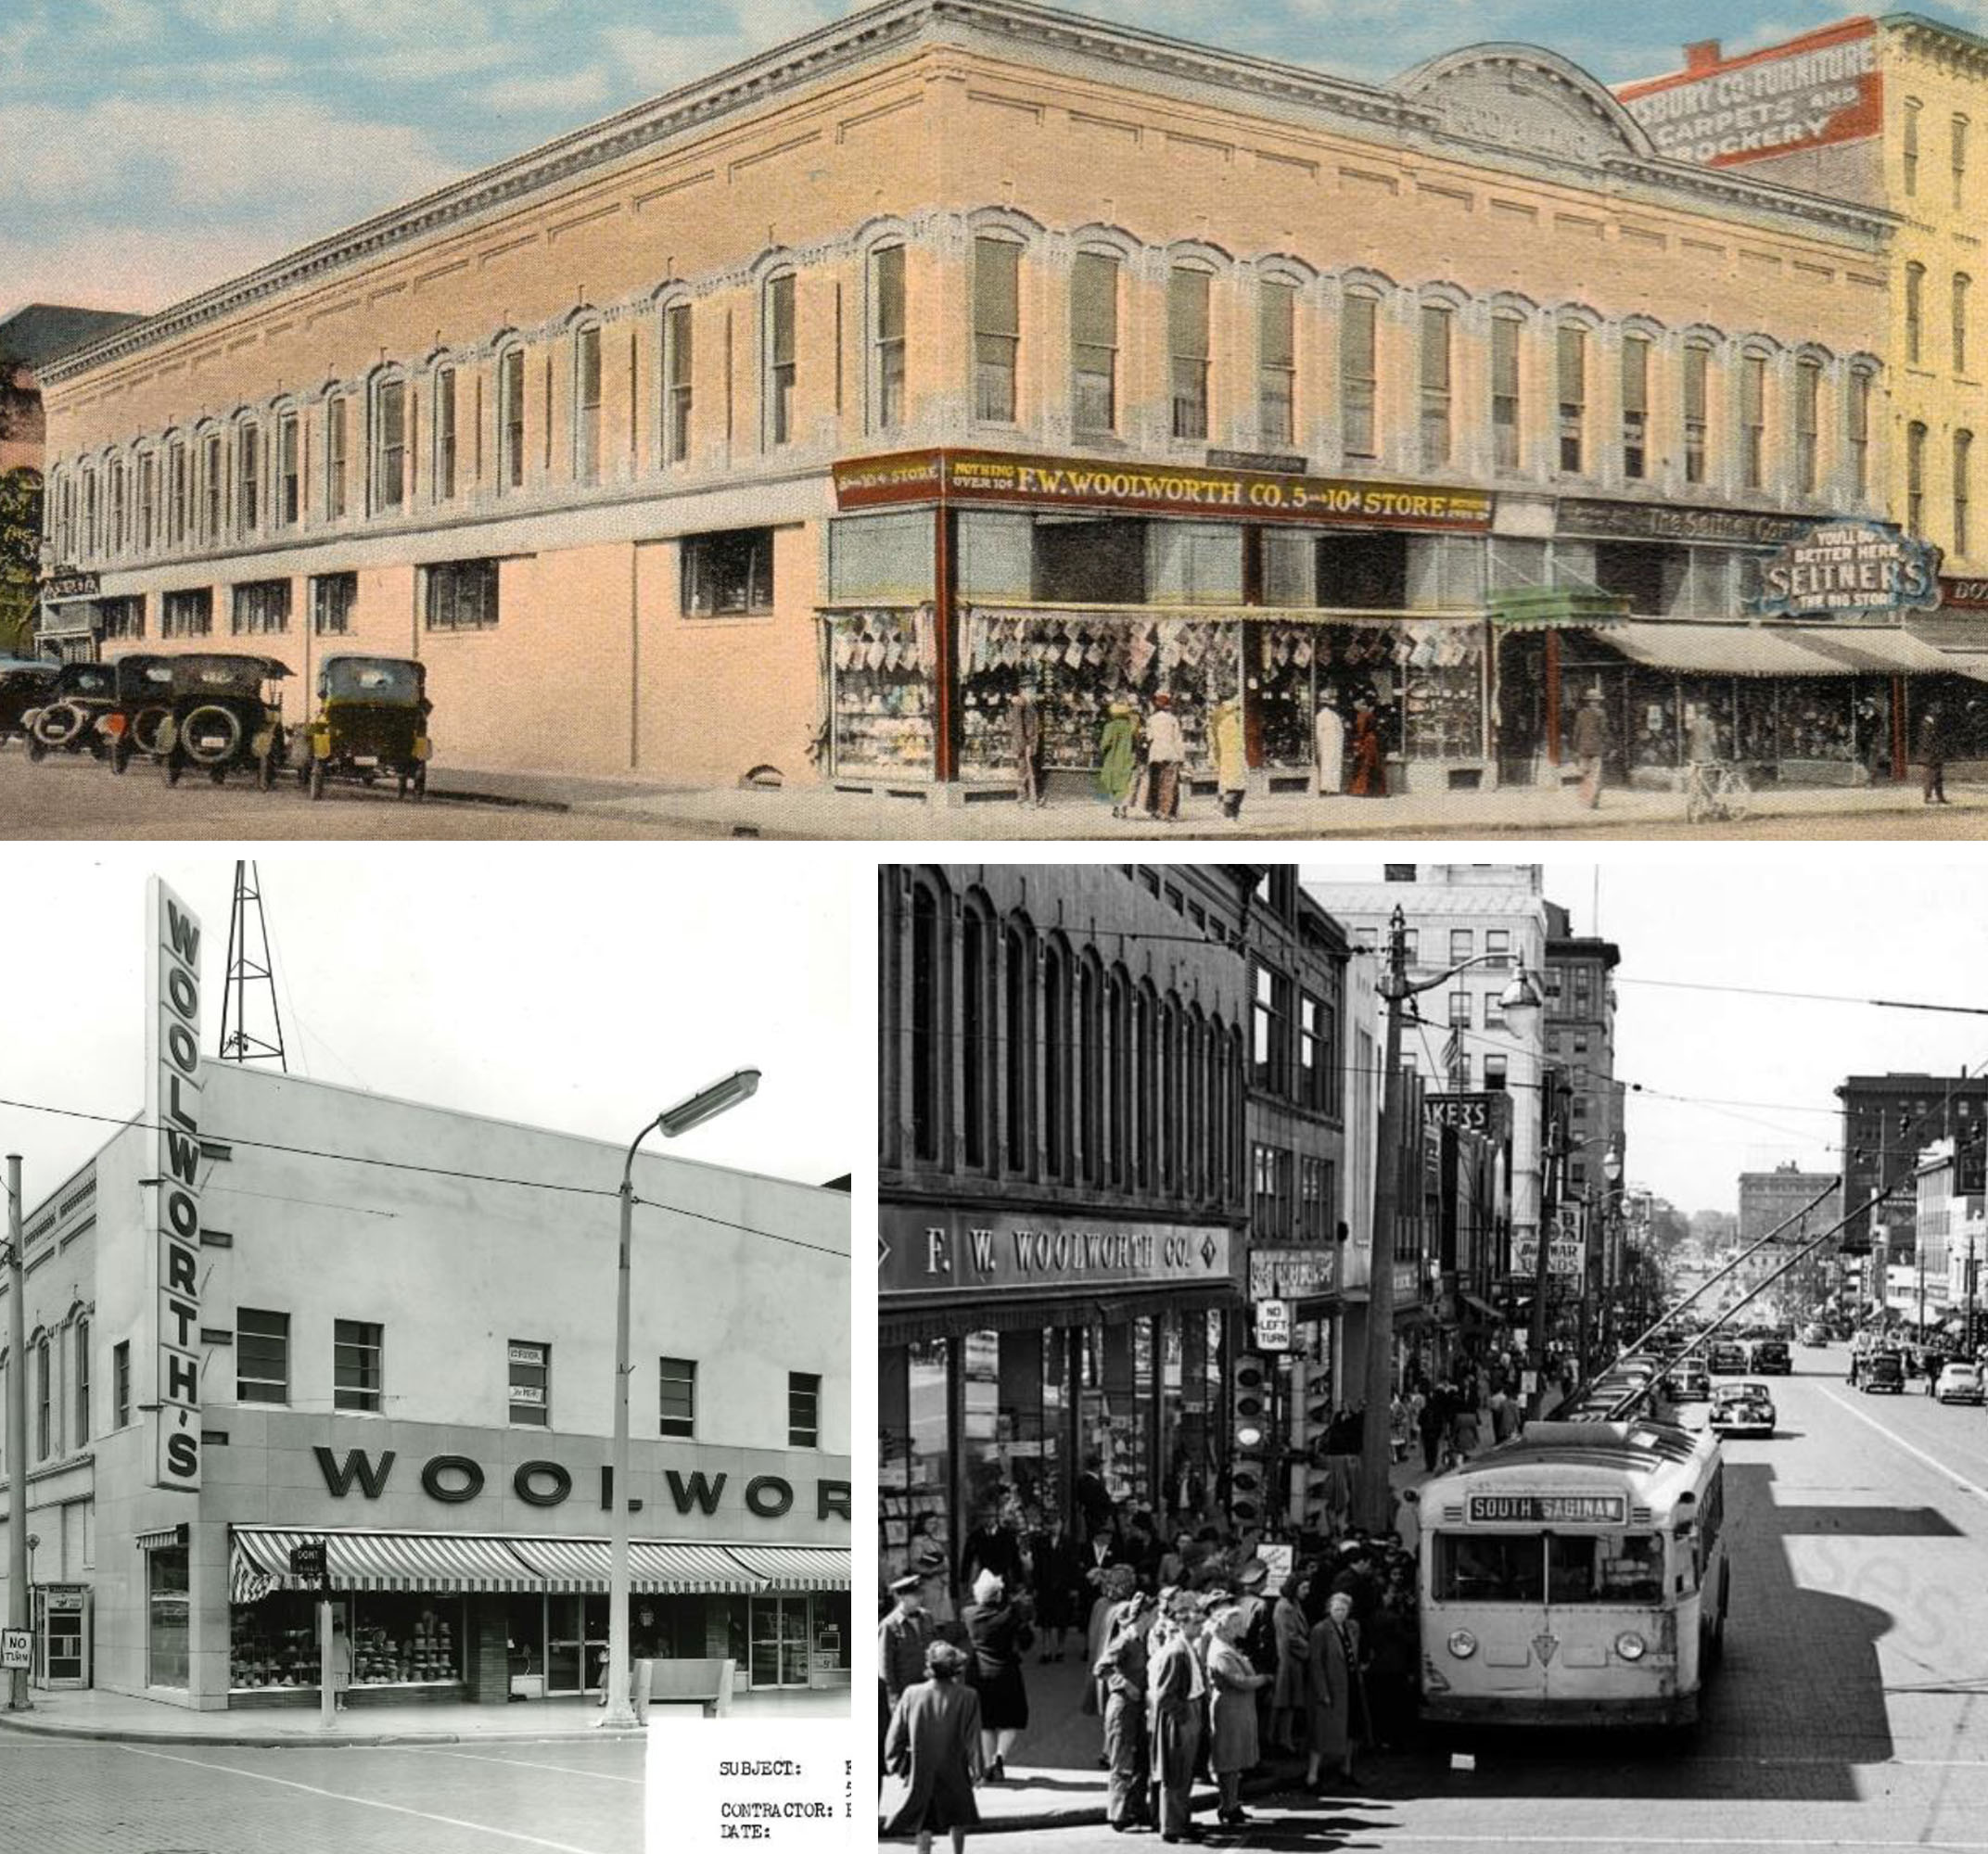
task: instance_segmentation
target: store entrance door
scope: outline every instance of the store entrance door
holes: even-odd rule
[[[750,1684],[755,1689],[777,1686],[806,1686],[809,1682],[809,1597],[805,1595],[751,1597],[748,1637]]]
[[[82,1586],[50,1586],[35,1591],[35,1657],[38,1686],[49,1689],[78,1689],[89,1686],[88,1590]]]
[[[548,1632],[544,1691],[549,1695],[577,1695],[595,1687],[606,1654],[608,1632],[608,1604],[606,1596],[558,1594],[548,1597]]]

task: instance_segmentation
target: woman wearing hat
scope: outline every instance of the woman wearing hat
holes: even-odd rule
[[[908,1688],[895,1710],[885,1742],[886,1771],[907,1780],[908,1795],[881,1826],[884,1835],[915,1835],[920,1854],[929,1854],[934,1830],[948,1831],[956,1854],[964,1848],[965,1830],[980,1822],[972,1786],[981,1774],[982,1740],[980,1702],[960,1677],[967,1658],[949,1643],[934,1642],[926,1651],[927,1679]]]
[[[1171,822],[1179,816],[1179,781],[1186,755],[1185,743],[1179,720],[1173,712],[1171,694],[1163,690],[1153,697],[1153,710],[1146,723],[1147,808],[1150,815]]]
[[[1268,1677],[1254,1670],[1242,1645],[1247,1626],[1246,1613],[1239,1606],[1226,1606],[1217,1611],[1209,1626],[1206,1672],[1210,1688],[1210,1765],[1220,1790],[1219,1822],[1237,1826],[1250,1820],[1240,1806],[1240,1784],[1243,1774],[1255,1767],[1260,1758],[1255,1692],[1268,1683]]]
[[[1247,760],[1241,703],[1230,697],[1217,707],[1213,720],[1213,743],[1222,815],[1232,819],[1239,817],[1247,788]]]
[[[988,1783],[1005,1780],[1005,1756],[1028,1722],[1028,1706],[1023,1673],[1023,1658],[1034,1638],[1025,1600],[1007,1600],[1004,1581],[990,1570],[982,1570],[973,1588],[975,1602],[961,1612],[973,1655],[972,1680],[981,1700],[981,1739]]]
[[[1113,701],[1100,738],[1100,766],[1096,780],[1101,794],[1111,800],[1114,819],[1128,817],[1138,775],[1137,752],[1138,722],[1130,704]]]
[[[1156,1813],[1163,1841],[1171,1843],[1196,1836],[1188,1805],[1203,1737],[1207,1682],[1194,1645],[1203,1627],[1199,1605],[1188,1592],[1169,1592],[1165,1622],[1155,1627],[1149,1673],[1148,1724],[1151,1743],[1152,1785],[1156,1795]]]

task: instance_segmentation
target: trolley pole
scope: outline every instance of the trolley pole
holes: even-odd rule
[[[6,1626],[22,1631],[30,1627],[27,1474],[27,1444],[22,1191],[22,1161],[19,1154],[6,1156],[7,1213],[8,1354],[14,1365],[6,1409],[6,1459],[8,1470],[8,1595]],[[17,1669],[10,1671],[8,1710],[32,1710],[28,1670]]]

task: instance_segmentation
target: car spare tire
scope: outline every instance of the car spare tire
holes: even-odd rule
[[[194,763],[210,768],[223,764],[234,756],[243,739],[242,719],[229,708],[217,704],[206,704],[192,709],[180,724],[179,733],[184,751]]]
[[[37,715],[32,727],[34,736],[45,747],[55,748],[66,747],[80,738],[89,724],[89,717],[80,706],[69,702],[58,702],[43,708]]]

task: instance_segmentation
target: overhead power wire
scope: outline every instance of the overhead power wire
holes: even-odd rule
[[[618,1190],[493,1175],[365,1156],[232,1136],[209,1129],[199,1137],[215,1143],[453,1179],[574,1195],[618,1200]],[[694,1220],[844,1259],[844,1251],[745,1224],[637,1196],[636,1202]],[[159,1130],[159,1124],[136,1116],[114,1116],[0,1097],[0,1107],[122,1127]]]

